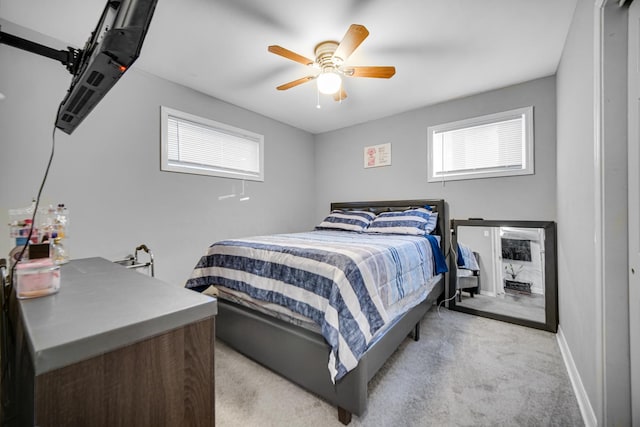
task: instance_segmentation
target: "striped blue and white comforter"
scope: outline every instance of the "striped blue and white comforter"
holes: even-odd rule
[[[339,231],[314,231],[303,233],[274,235],[221,241],[211,246],[196,266],[186,286],[201,292],[211,285],[217,285],[245,293],[255,299],[284,306],[297,313],[309,318],[319,325],[322,334],[331,347],[329,370],[333,381],[338,380],[356,366],[376,332],[390,321],[386,308],[415,291],[433,276],[446,270],[446,265],[438,249],[438,242],[434,236],[372,235]],[[440,256],[434,263],[434,252]]]

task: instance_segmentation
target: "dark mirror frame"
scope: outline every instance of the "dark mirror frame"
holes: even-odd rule
[[[556,224],[552,221],[536,221],[492,220],[473,219],[463,220],[452,219],[450,222],[451,226],[451,251],[457,251],[457,241],[458,227],[463,226],[536,228],[544,229],[545,241],[545,322],[543,323],[527,319],[509,316],[492,312],[484,311],[458,305],[455,298],[457,285],[457,266],[455,262],[450,262],[449,286],[447,290],[448,308],[453,310],[485,317],[529,327],[550,331],[556,333],[558,326],[558,300],[556,242]]]

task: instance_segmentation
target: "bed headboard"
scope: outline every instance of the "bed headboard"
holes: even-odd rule
[[[374,201],[354,202],[335,202],[331,203],[331,210],[337,209],[352,210],[361,210],[370,211],[376,213],[394,211],[400,211],[412,208],[423,207],[427,205],[431,206],[432,210],[438,213],[438,222],[436,228],[432,234],[440,236],[443,253],[449,263],[450,239],[449,221],[447,205],[445,201],[441,199],[416,199],[414,200]]]

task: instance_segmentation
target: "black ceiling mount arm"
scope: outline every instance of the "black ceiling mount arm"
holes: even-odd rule
[[[78,60],[81,54],[81,50],[68,47],[68,50],[57,50],[28,40],[0,31],[0,44],[5,44],[27,51],[59,61],[64,65],[71,74],[75,74],[77,70]]]

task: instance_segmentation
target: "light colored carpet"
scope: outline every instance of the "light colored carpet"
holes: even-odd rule
[[[557,343],[555,334],[443,309],[438,312],[433,307],[422,321],[420,342],[406,339],[370,383],[367,411],[360,417],[354,416],[350,426],[584,426]],[[339,426],[336,408],[243,356],[219,341],[216,345],[216,425],[221,426]]]

